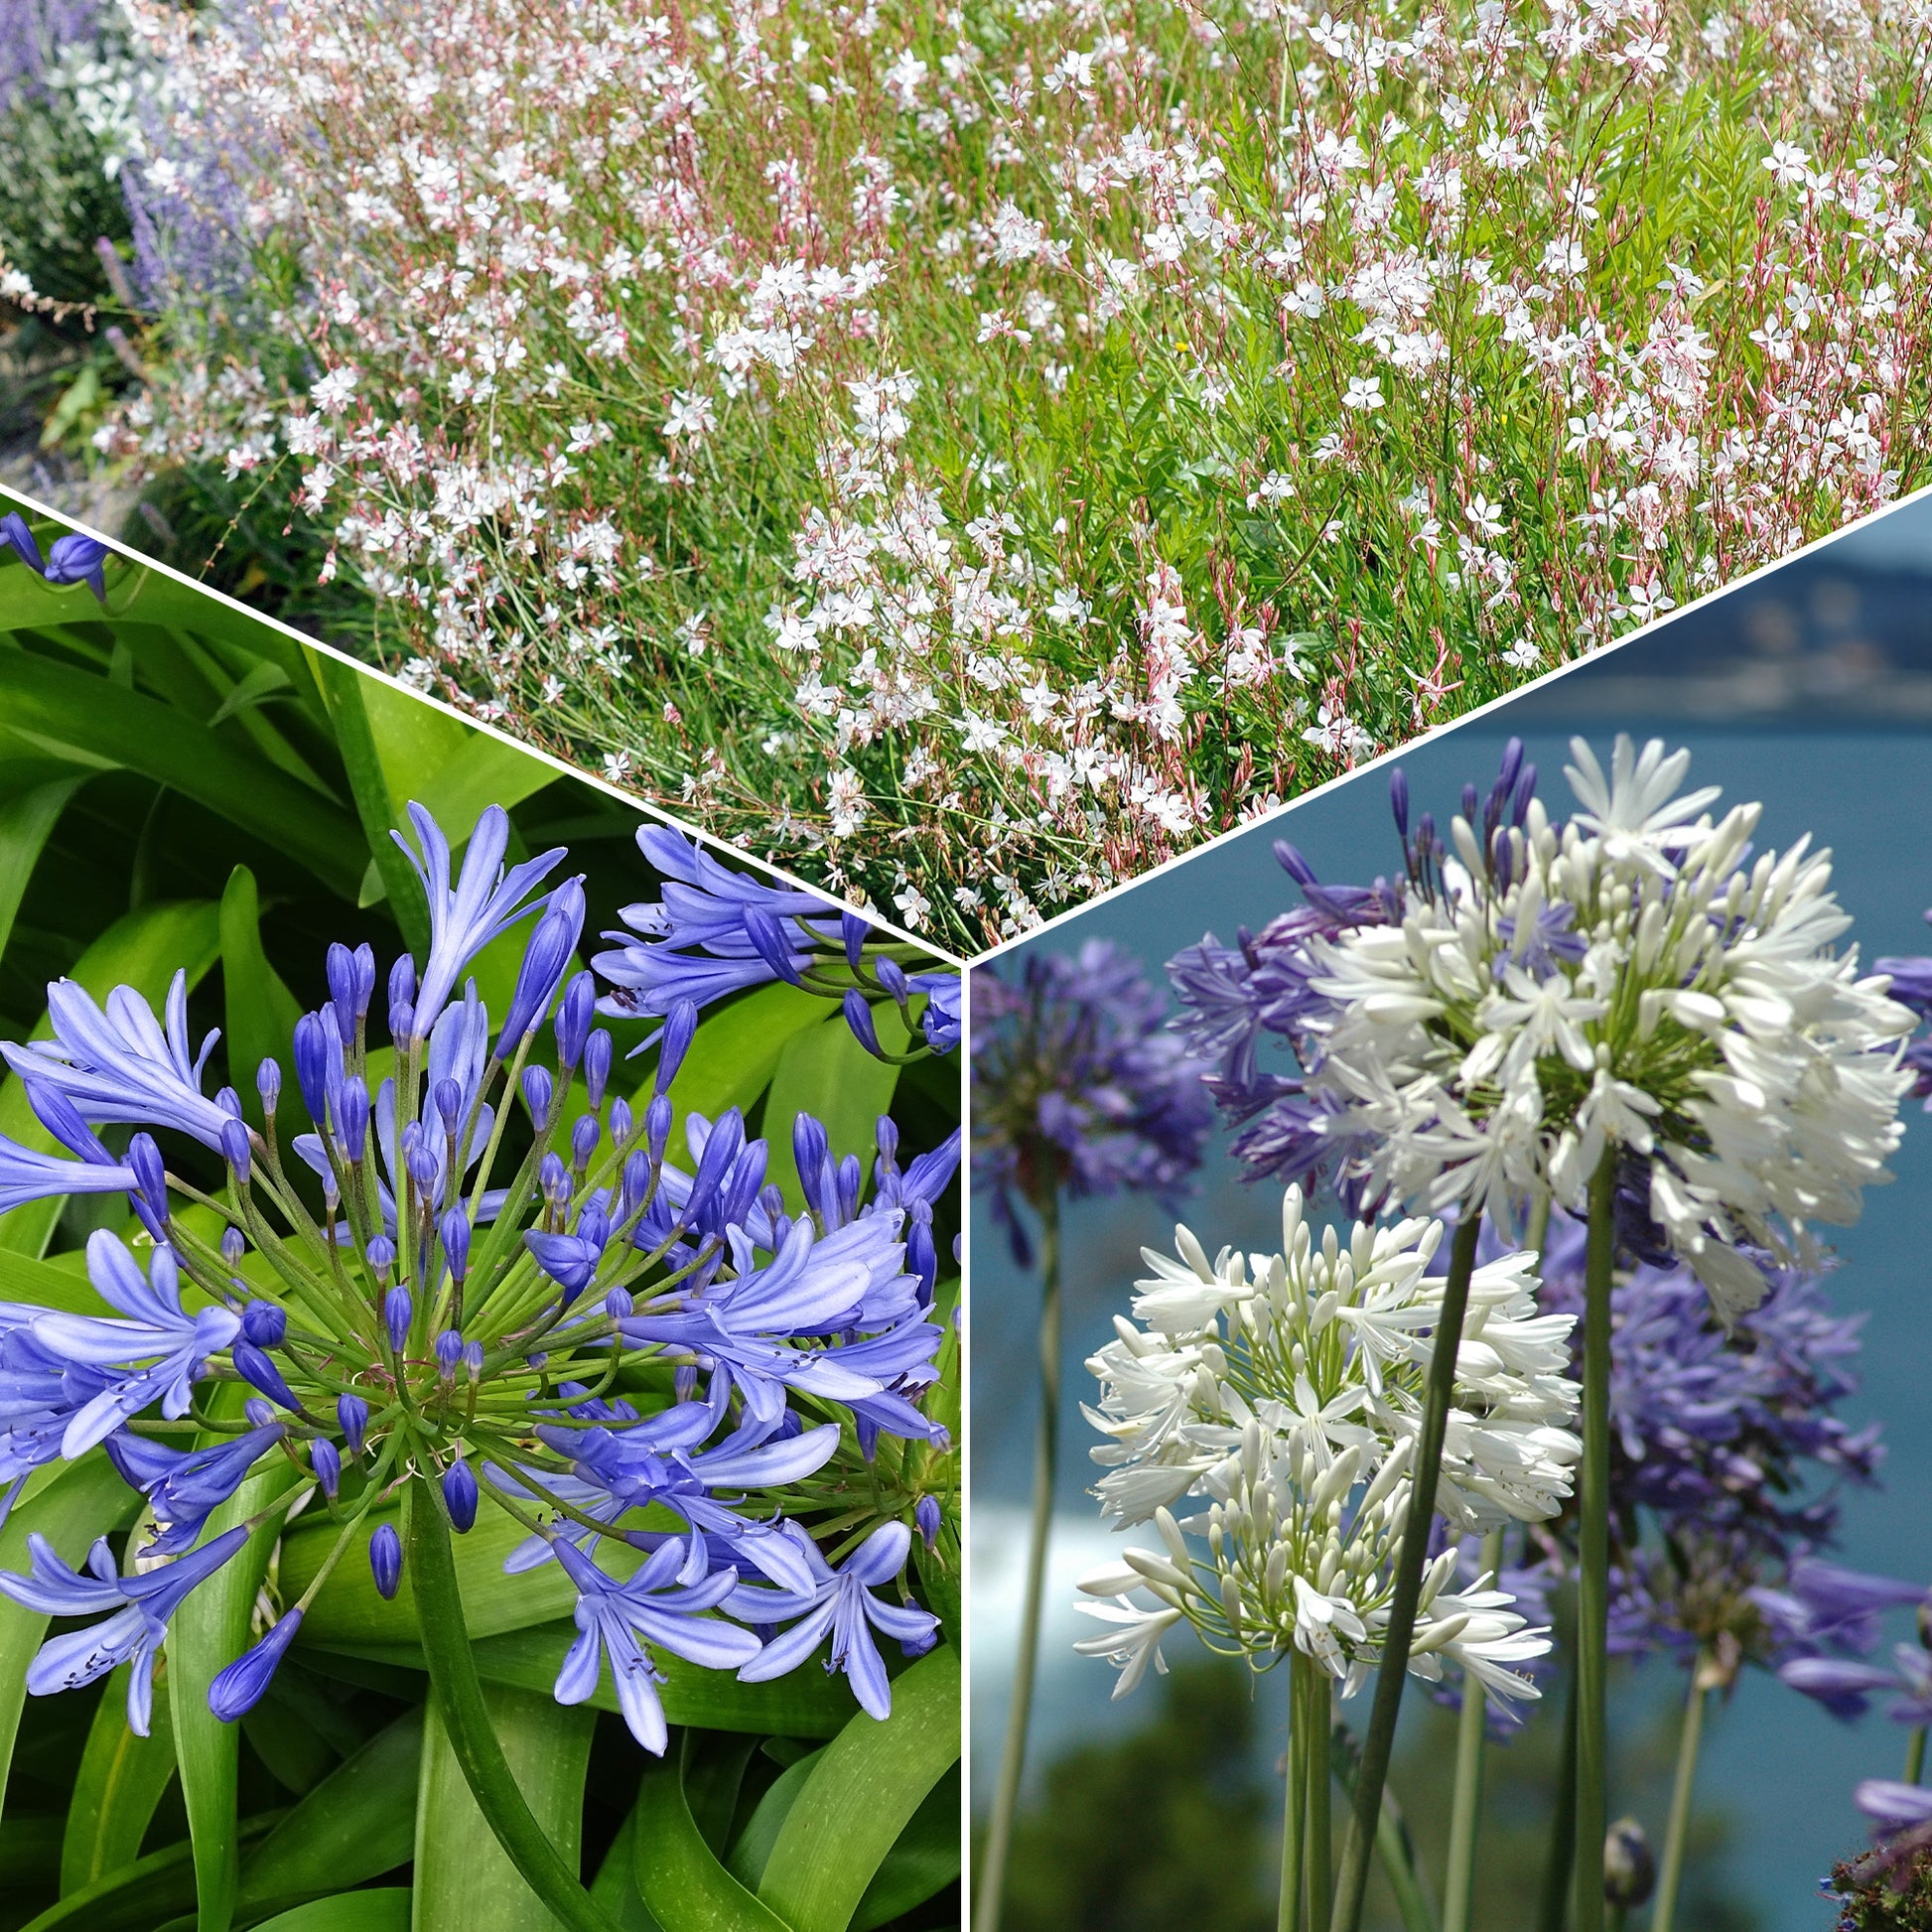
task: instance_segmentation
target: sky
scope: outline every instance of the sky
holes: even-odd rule
[[[1725,803],[1761,799],[1760,850],[1810,835],[1835,853],[1835,883],[1863,958],[1932,950],[1932,497],[1723,596],[1402,755],[1416,806],[1448,819],[1466,779],[1486,791],[1508,737],[1521,736],[1553,812],[1573,803],[1562,773],[1571,735],[1583,732],[1604,759],[1617,730],[1689,747],[1692,784],[1722,784]],[[1839,1309],[1868,1311],[1857,1420],[1881,1419],[1889,1448],[1881,1490],[1847,1497],[1839,1558],[1862,1568],[1932,1579],[1932,1125],[1912,1103],[1894,1183],[1868,1191],[1862,1224],[1840,1233],[1830,1296]],[[1699,1794],[1730,1815],[1735,1849],[1727,1866],[1766,1932],[1814,1932],[1826,1919],[1816,1882],[1863,1835],[1850,1793],[1861,1776],[1897,1776],[1903,1735],[1877,1712],[1851,1728],[1759,1673],[1749,1673],[1710,1728]],[[1111,1705],[1112,1669],[1069,1650],[1091,1626],[1070,1611],[1073,1578],[1105,1557],[1111,1543],[1086,1492],[1092,1441],[1076,1407],[1095,1387],[1082,1364],[1127,1307],[1141,1244],[1168,1246],[1173,1218],[1151,1200],[1076,1203],[1065,1218],[1066,1319],[1054,1552],[1033,1760],[1152,1714],[1132,1700]],[[1132,950],[1159,983],[1166,959],[1208,932],[1227,940],[1297,901],[1272,846],[1291,838],[1324,881],[1363,883],[1399,865],[1383,763],[1106,899],[1030,943],[1063,951],[1100,936]],[[1033,1335],[1037,1284],[1015,1267],[981,1206],[973,1233],[973,1715],[976,1793],[984,1803],[1003,1722],[1017,1609],[1035,1390]],[[1277,1246],[1279,1193],[1242,1181],[1217,1140],[1183,1215],[1207,1245]],[[1682,1695],[1654,1663],[1635,1695]]]

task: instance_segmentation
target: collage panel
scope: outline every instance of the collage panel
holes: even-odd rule
[[[972,973],[971,1772],[975,1932],[1198,1925],[1234,1928],[1892,1927],[1912,1924],[1925,1866],[1932,1419],[1922,1376],[1932,1147],[1921,1118],[1932,876],[1917,836],[1932,716],[1932,500],[1875,519],[978,962]],[[1406,1625],[1396,1593],[1438,1369],[1440,1481]],[[1407,1690],[1392,1718],[1379,1665],[1407,1629]],[[1435,1348],[1459,1269],[1466,1300],[1459,1353]]]
[[[0,1732],[5,1923],[336,1932],[956,1925],[960,1890],[959,973],[923,947],[345,657],[18,499],[0,498]]]
[[[128,539],[962,954],[1005,939],[1898,497],[1926,481],[1925,95],[1920,25],[1896,0],[1768,0],[1705,10],[1646,0],[1405,0],[1317,9],[1280,0],[981,0],[954,9],[897,0],[650,9],[605,0],[11,0],[0,29],[0,260],[25,486],[41,472],[125,516]]]

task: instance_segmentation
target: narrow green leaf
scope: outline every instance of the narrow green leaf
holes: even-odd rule
[[[106,1306],[85,1275],[84,1267],[69,1267],[0,1247],[0,1300],[25,1302],[64,1311],[97,1315],[106,1312]]]
[[[0,807],[0,955],[4,953],[18,909],[46,844],[71,796],[83,780],[85,773],[47,781],[6,800]]]
[[[264,1057],[290,1061],[294,1029],[302,1007],[267,960],[261,943],[259,898],[254,875],[239,865],[231,872],[220,903],[219,930],[224,999],[225,1044],[230,1081],[241,1097],[244,1113],[258,1128],[262,1123],[261,1103],[254,1076]]]
[[[65,1897],[30,1922],[23,1932],[51,1932],[69,1927],[83,1928],[83,1932],[148,1932],[185,1906],[194,1906],[198,1893],[191,1843],[181,1841],[100,1876],[93,1884]],[[236,1830],[237,1841],[247,1842],[271,1827],[280,1814],[263,1814],[242,1823]]]
[[[318,653],[313,661],[336,729],[338,744],[363,833],[345,892],[357,892],[365,860],[374,864],[385,886],[388,901],[408,948],[421,960],[427,956],[429,937],[428,913],[419,882],[392,834],[407,822],[389,787],[367,710],[371,691],[386,693],[390,688],[347,663]]]
[[[126,1696],[130,1667],[124,1664],[110,1676],[95,1712],[68,1815],[60,1862],[60,1888],[63,1896],[90,1884],[106,1873],[134,1862],[157,1805],[176,1773],[169,1700],[156,1697],[147,1739],[137,1736],[127,1725]]]
[[[411,1860],[415,1843],[414,1817],[424,1730],[424,1715],[419,1707],[408,1712],[370,1739],[301,1800],[243,1862],[238,1902],[244,1910],[271,1900],[342,1889],[384,1874]]]
[[[55,1464],[31,1487],[0,1532],[0,1568],[23,1572],[27,1567],[26,1543],[29,1533],[39,1532],[70,1565],[79,1563],[96,1538],[131,1521],[141,1501],[98,1449],[70,1464]],[[26,1696],[25,1674],[44,1638],[49,1619],[7,1599],[0,1599],[0,1793],[4,1788]]]
[[[173,1618],[166,1643],[169,1686],[180,1774],[194,1849],[199,1932],[228,1932],[236,1901],[239,1870],[236,1832],[240,1732],[208,1708],[207,1693],[215,1675],[249,1646],[252,1611],[273,1550],[278,1525],[272,1521],[259,1527],[242,1549],[189,1596]],[[232,1498],[209,1517],[207,1535],[218,1535],[267,1507],[296,1480],[296,1470],[280,1456],[256,1468]],[[233,1393],[237,1412],[242,1384],[226,1384],[221,1393]]]
[[[623,1932],[663,1932],[644,1902],[635,1881],[633,1849],[637,1813],[634,1805],[621,1826],[590,1888],[593,1897]]]
[[[307,1903],[262,1922],[255,1932],[411,1932],[411,1893],[407,1888],[391,1887],[351,1891]]]
[[[760,1879],[758,1896],[796,1932],[846,1932],[868,1885],[929,1791],[959,1757],[961,1677],[957,1652],[943,1643],[894,1681],[892,1715],[884,1724],[861,1714],[828,1745],[784,1822]]]
[[[424,1745],[416,1809],[414,1932],[552,1932],[557,1922],[549,1906],[520,1874],[477,1804],[442,1720],[442,1706],[433,1698]],[[578,1866],[584,1786],[595,1720],[589,1711],[559,1706],[546,1695],[491,1686],[482,1692],[484,1709],[516,1786],[565,1867],[574,1875]]]
[[[784,1822],[823,1753],[822,1749],[809,1752],[785,1768],[763,1795],[729,1852],[728,1869],[750,1890],[757,1889]]]
[[[795,1215],[804,1209],[793,1153],[791,1125],[797,1113],[811,1114],[826,1128],[835,1161],[849,1153],[859,1157],[864,1181],[876,1158],[876,1120],[890,1109],[900,1069],[873,1057],[858,1044],[840,1011],[834,1007],[827,1019],[786,1040],[773,1073],[765,1105],[764,1134],[770,1149],[769,1177],[782,1188],[788,1209]],[[902,1051],[909,1038],[896,1006],[873,1008],[881,1043],[888,1051]]]
[[[397,688],[372,679],[366,690],[365,706],[392,797],[400,802],[419,801],[431,811],[454,842],[466,837],[483,810],[492,802],[509,810],[563,776],[556,768],[521,748],[488,735]]]
[[[93,941],[69,975],[99,1001],[120,984],[127,984],[159,1007],[177,970],[185,970],[191,990],[207,974],[218,951],[218,908],[209,900],[155,902],[125,914]],[[26,1203],[0,1216],[0,1246],[35,1258],[43,1254],[61,1215],[61,1198]],[[21,1080],[9,1076],[0,1087],[0,1132],[40,1152],[56,1151],[59,1146],[34,1115]],[[50,1037],[52,1027],[45,1013],[30,1037]],[[4,679],[0,677],[0,701],[4,701]]]
[[[265,660],[259,662],[236,683],[207,721],[210,727],[218,725],[236,714],[257,704],[271,694],[290,689],[291,681],[286,670],[280,665]]]
[[[960,1769],[955,1764],[932,1788],[874,1875],[855,1912],[849,1932],[871,1932],[928,1900],[959,1876],[962,1866],[962,1814]]]
[[[352,892],[363,863],[351,822],[309,788],[171,706],[78,667],[27,651],[13,651],[0,669],[0,699],[12,728],[34,732],[58,744],[77,745],[164,784],[250,831],[270,839],[340,893]]]
[[[406,1490],[404,1540],[410,1584],[418,1605],[433,1693],[432,1718],[426,1738],[415,1876],[418,1926],[432,1903],[465,1887],[481,1857],[443,1858],[457,1801],[448,1788],[457,1771],[513,1871],[570,1932],[615,1932],[611,1921],[579,1882],[576,1823],[581,1804],[582,1768],[578,1769],[574,1799],[559,1809],[555,1788],[568,1780],[560,1739],[570,1733],[560,1709],[529,1693],[483,1687],[467,1635],[450,1529],[439,1490],[419,1473]],[[536,1798],[552,1816],[538,1816],[505,1751],[505,1736],[526,1759]],[[579,1710],[577,1731],[587,1755],[592,1716]],[[522,1725],[539,1711],[544,1724],[530,1736]],[[513,1898],[516,1889],[499,1876],[494,1892]],[[475,1833],[458,1834],[466,1847],[475,1845]],[[470,1921],[449,1920],[458,1932]]]
[[[735,1878],[703,1839],[687,1805],[680,1765],[669,1762],[645,1773],[634,1815],[633,1855],[636,1883],[646,1905],[665,1932],[791,1932],[784,1921]]]

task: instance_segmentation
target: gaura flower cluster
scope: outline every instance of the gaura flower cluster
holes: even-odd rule
[[[1095,1490],[1110,1521],[1156,1524],[1164,1549],[1138,1550],[1080,1582],[1107,1631],[1075,1646],[1121,1665],[1118,1697],[1139,1683],[1167,1631],[1186,1620],[1212,1648],[1270,1660],[1299,1649],[1353,1693],[1376,1667],[1388,1623],[1396,1558],[1406,1534],[1431,1534],[1437,1510],[1453,1531],[1552,1518],[1568,1495],[1581,1445],[1569,1429],[1580,1393],[1566,1373],[1572,1315],[1539,1313],[1530,1256],[1514,1253],[1476,1268],[1471,1281],[1438,1493],[1418,1511],[1411,1471],[1422,1423],[1424,1382],[1446,1282],[1425,1273],[1443,1238],[1441,1223],[1422,1220],[1315,1233],[1293,1186],[1284,1195],[1282,1251],[1247,1257],[1226,1248],[1212,1261],[1186,1228],[1176,1230],[1177,1261],[1150,1249],[1130,1319],[1089,1363],[1103,1390],[1088,1419],[1109,1441],[1092,1454],[1106,1470]],[[1519,1668],[1549,1650],[1548,1631],[1530,1628],[1489,1577],[1450,1588],[1457,1553],[1449,1547],[1426,1571],[1409,1670],[1432,1680],[1451,1661],[1505,1702],[1538,1695]]]
[[[1693,1269],[1726,1322],[1762,1300],[1768,1269],[1815,1262],[1814,1225],[1856,1220],[1864,1184],[1884,1179],[1910,1075],[1899,1058],[1913,1016],[1833,943],[1851,923],[1831,893],[1828,852],[1751,853],[1760,806],[1739,804],[1713,823],[1714,787],[1679,795],[1690,755],[1618,738],[1609,774],[1580,738],[1566,772],[1581,808],[1560,825],[1547,814],[1515,742],[1485,802],[1470,785],[1445,841],[1427,815],[1411,831],[1404,775],[1393,784],[1405,874],[1374,891],[1322,888],[1292,848],[1284,859],[1309,892],[1310,907],[1234,950],[1209,941],[1175,961],[1192,1032],[1219,1052],[1222,1103],[1254,1117],[1237,1147],[1259,1168],[1295,1178],[1330,1163],[1356,1198],[1485,1210],[1507,1222],[1541,1190],[1574,1211],[1606,1149],[1614,1149],[1624,1246],[1676,1255]],[[1260,1075],[1254,1051],[1261,1031],[1284,1034],[1303,1062],[1301,1078]]]
[[[194,1045],[180,973],[161,1016],[125,985],[99,1004],[69,980],[50,988],[51,1038],[0,1047],[61,1154],[0,1142],[0,1207],[63,1194],[126,1194],[147,1251],[97,1230],[85,1256],[101,1313],[0,1305],[0,1474],[10,1502],[36,1468],[101,1448],[146,1504],[119,1562],[103,1539],[78,1572],[34,1536],[30,1575],[0,1575],[0,1591],[53,1617],[106,1616],[45,1645],[27,1676],[37,1694],[85,1684],[130,1661],[129,1722],[146,1732],[152,1664],[175,1608],[261,1529],[310,1509],[339,1525],[336,1541],[307,1587],[211,1685],[209,1705],[230,1720],[257,1702],[330,1573],[351,1555],[392,1597],[405,1554],[390,1502],[412,1474],[436,1483],[452,1529],[468,1533],[486,1502],[527,1530],[507,1569],[560,1563],[576,1587],[578,1634],[555,1684],[560,1702],[589,1699],[608,1656],[627,1725],[648,1750],[667,1741],[653,1648],[758,1682],[825,1651],[875,1717],[891,1700],[876,1631],[915,1654],[935,1642],[936,1623],[899,1582],[914,1531],[937,1533],[950,1443],[921,1410],[940,1340],[931,1217],[957,1163],[957,1138],[901,1168],[894,1122],[880,1119],[873,1185],[810,1115],[765,1124],[789,1136],[804,1200],[794,1214],[740,1113],[688,1114],[676,1149],[671,1082],[703,1042],[690,992],[665,1003],[653,1080],[635,1101],[613,1092],[614,1036],[597,1025],[594,975],[570,969],[587,909],[580,878],[554,883],[562,849],[504,869],[509,821],[493,806],[476,824],[459,876],[436,821],[413,805],[413,862],[430,904],[430,951],[394,960],[381,1006],[372,949],[330,948],[327,1003],[296,1023],[290,1059],[260,1062],[256,1127],[232,1087],[204,1091],[214,1035]],[[492,1020],[469,971],[485,945],[531,920],[508,1006]],[[724,932],[759,897],[709,861],[681,915]],[[253,1516],[207,1533],[252,1474]],[[123,1152],[102,1137],[132,1127]]]

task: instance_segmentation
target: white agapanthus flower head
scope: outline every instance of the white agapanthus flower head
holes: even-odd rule
[[[1580,738],[1565,772],[1582,807],[1566,824],[1553,824],[1539,799],[1453,819],[1449,849],[1412,843],[1398,919],[1310,940],[1311,983],[1326,1010],[1311,1023],[1309,1100],[1363,1194],[1439,1210],[1468,1206],[1504,1217],[1543,1190],[1577,1211],[1606,1147],[1617,1149],[1623,1206],[1698,1273],[1726,1323],[1763,1298],[1765,1266],[1815,1265],[1814,1225],[1856,1220],[1863,1185],[1884,1179],[1910,1078],[1899,1057],[1914,1017],[1835,944],[1851,922],[1830,892],[1830,855],[1801,840],[1786,853],[1751,853],[1760,806],[1741,804],[1713,822],[1714,787],[1680,794],[1690,755],[1618,738],[1608,775]]]
[[[1176,1257],[1144,1250],[1152,1274],[1138,1283],[1132,1318],[1116,1317],[1116,1338],[1088,1361],[1102,1392],[1087,1418],[1108,1440],[1092,1453],[1105,1470],[1094,1491],[1114,1524],[1154,1523],[1163,1548],[1125,1551],[1122,1563],[1082,1579],[1083,1610],[1109,1627],[1075,1647],[1120,1665],[1119,1697],[1161,1660],[1162,1635],[1185,1620],[1214,1648],[1268,1660],[1299,1649],[1353,1693],[1379,1661],[1400,1546],[1414,1504],[1411,1470],[1446,1279],[1428,1272],[1445,1232],[1436,1220],[1312,1229],[1299,1188],[1284,1195],[1282,1250],[1269,1256],[1223,1250],[1212,1261],[1189,1229],[1176,1229]],[[1532,1257],[1517,1252],[1476,1268],[1470,1284],[1436,1507],[1458,1535],[1559,1513],[1581,1450],[1571,1428],[1580,1392],[1565,1372],[1573,1316],[1538,1312]],[[1410,1670],[1433,1678],[1447,1657],[1472,1672],[1500,1699],[1536,1695],[1514,1668],[1549,1646],[1485,1580],[1455,1592],[1453,1549],[1427,1571]]]

